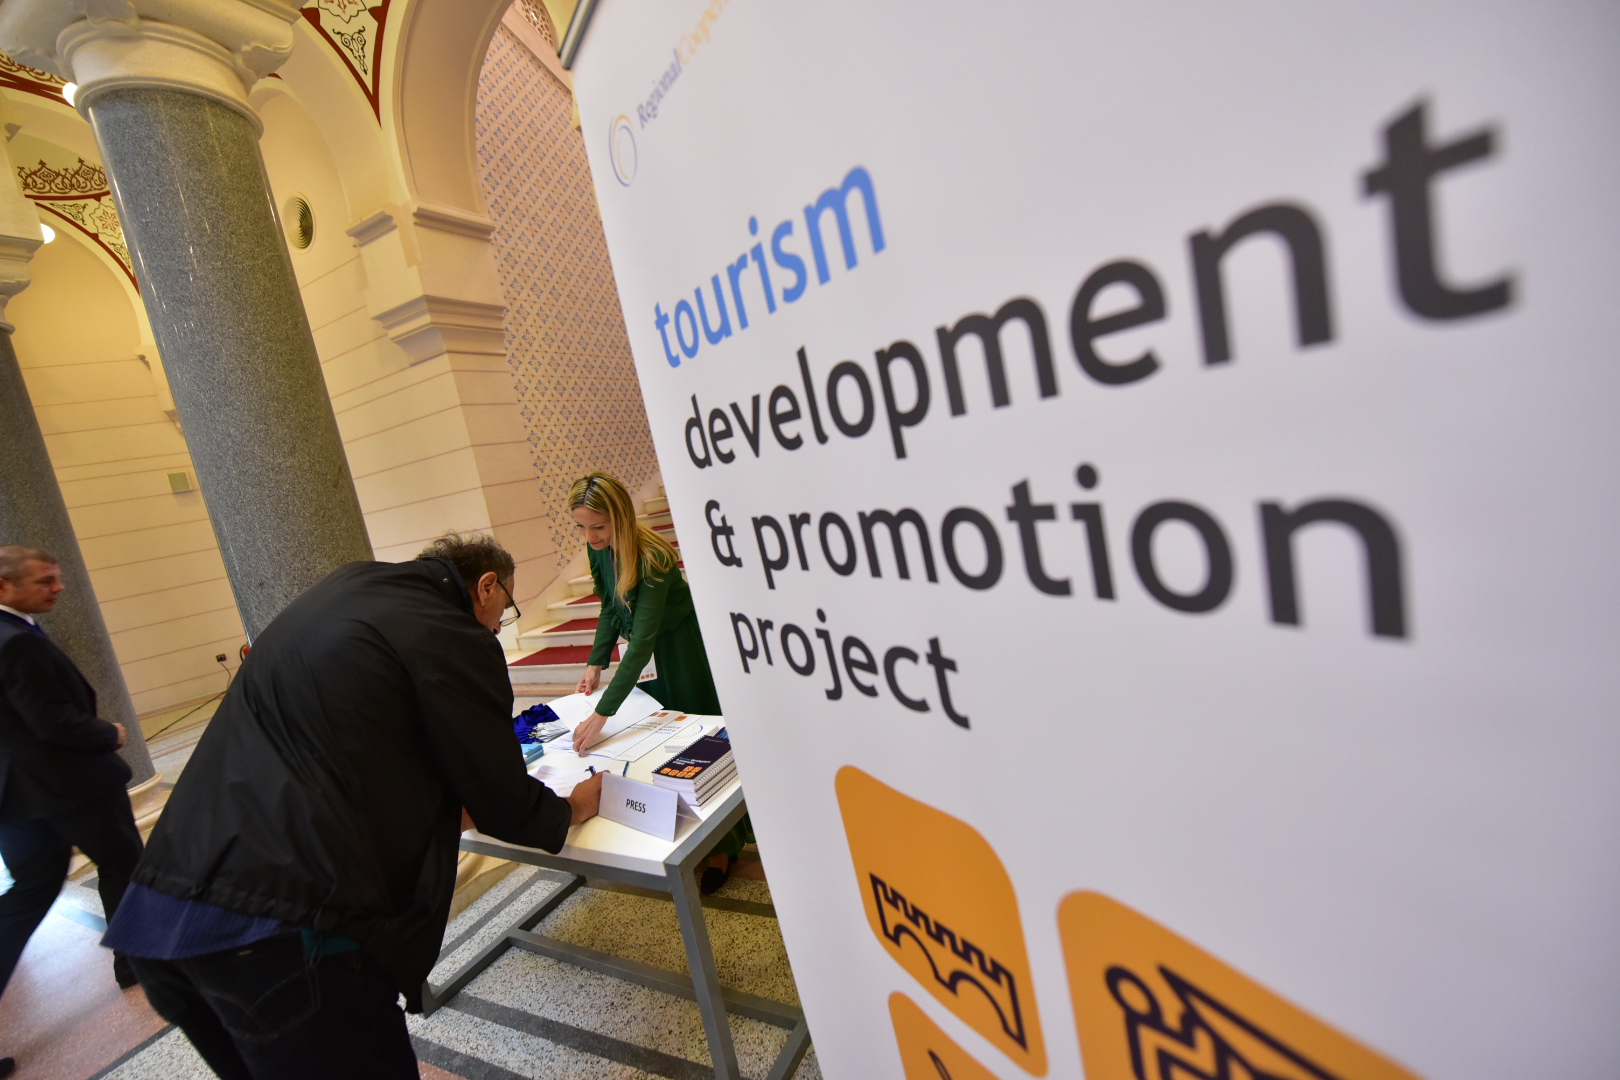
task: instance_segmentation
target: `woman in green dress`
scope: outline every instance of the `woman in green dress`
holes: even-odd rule
[[[628,639],[617,670],[592,714],[575,729],[574,750],[581,753],[594,744],[652,659],[657,676],[638,685],[667,708],[700,715],[718,715],[722,712],[687,584],[680,571],[678,554],[667,541],[636,521],[629,493],[615,477],[592,471],[571,485],[567,506],[587,544],[592,580],[601,608],[594,645],[577,693],[595,693],[618,639]],[[711,892],[724,882],[744,845],[754,840],[747,816],[719,844],[700,877],[703,891]]]

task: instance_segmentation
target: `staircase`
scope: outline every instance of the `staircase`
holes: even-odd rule
[[[549,605],[548,613],[553,622],[519,635],[519,648],[535,650],[510,663],[509,671],[515,694],[526,697],[553,697],[571,693],[584,672],[595,637],[601,609],[601,598],[594,595],[592,578],[588,574],[569,580],[570,597]],[[679,550],[663,486],[659,486],[655,496],[647,500],[637,521],[660,533]],[[604,673],[604,683],[611,678],[620,655],[622,644],[614,649],[609,669]]]

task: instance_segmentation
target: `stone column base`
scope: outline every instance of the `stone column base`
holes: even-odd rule
[[[144,841],[149,835],[168,800],[172,787],[160,789],[163,774],[155,773],[152,777],[128,790],[137,826]]]

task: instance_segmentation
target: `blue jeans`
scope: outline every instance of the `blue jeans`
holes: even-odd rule
[[[394,985],[359,950],[313,959],[307,956],[299,934],[270,937],[250,945],[182,960],[130,959],[150,1004],[165,1019],[180,1027],[213,1071],[224,1080],[373,1080],[419,1080],[419,1070]]]

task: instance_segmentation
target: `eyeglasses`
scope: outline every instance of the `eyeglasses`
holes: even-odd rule
[[[504,615],[505,608],[503,608],[503,616],[500,622],[500,626],[505,627],[515,624],[521,617],[521,612],[507,587],[497,579],[497,583],[508,596],[508,607],[512,611],[509,617]]]

